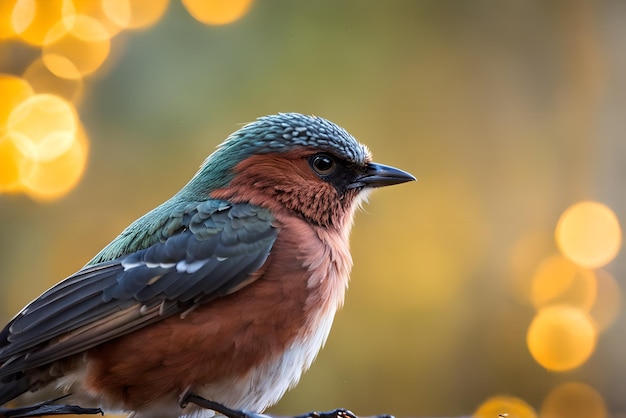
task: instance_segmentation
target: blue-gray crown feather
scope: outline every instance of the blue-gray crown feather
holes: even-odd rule
[[[281,113],[261,117],[230,135],[223,143],[219,145],[217,150],[206,159],[195,176],[181,192],[185,197],[189,197],[202,191],[206,192],[217,188],[224,187],[232,180],[232,168],[240,162],[254,155],[289,151],[297,147],[310,147],[331,153],[338,157],[356,164],[366,165],[370,158],[370,153],[366,146],[361,144],[345,130],[337,125],[321,117],[304,115],[297,113]]]
[[[243,150],[249,150],[254,154],[286,151],[298,146],[313,147],[322,149],[333,153],[339,157],[352,162],[364,164],[369,155],[368,150],[344,129],[329,121],[320,117],[303,115],[296,113],[278,113],[280,114],[261,117],[232,134],[220,147],[225,148],[237,147]]]

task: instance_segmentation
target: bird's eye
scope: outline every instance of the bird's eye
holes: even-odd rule
[[[316,154],[311,158],[310,163],[313,169],[318,175],[323,176],[327,176],[331,174],[335,171],[336,167],[336,162],[333,157],[332,157],[327,154]]]

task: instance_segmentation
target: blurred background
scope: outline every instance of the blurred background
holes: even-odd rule
[[[175,193],[228,134],[261,115],[292,111],[319,115],[338,123],[371,148],[377,161],[411,171],[420,181],[376,192],[358,216],[352,237],[354,267],[345,307],[338,315],[327,345],[300,384],[269,412],[285,415],[344,407],[362,415],[389,413],[399,416],[556,417],[596,418],[626,415],[626,315],[623,304],[626,270],[621,227],[626,217],[626,140],[626,1],[429,0],[388,2],[271,0],[5,0],[0,3],[0,318],[3,323],[48,287],[76,271],[128,224]]]

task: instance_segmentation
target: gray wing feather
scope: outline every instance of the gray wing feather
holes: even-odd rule
[[[247,204],[230,205],[225,202],[208,201],[194,206],[187,205],[184,212],[178,214],[177,228],[170,229],[166,238],[146,248],[124,255],[114,260],[87,266],[50,289],[28,305],[0,332],[0,377],[31,368],[38,367],[77,353],[172,315],[184,312],[199,303],[205,303],[238,289],[249,281],[252,273],[262,266],[269,254],[277,235],[277,230],[272,226],[273,218],[268,210]]]

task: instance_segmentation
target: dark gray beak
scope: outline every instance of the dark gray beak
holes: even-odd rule
[[[353,184],[353,187],[365,187],[374,188],[398,184],[417,180],[414,176],[402,170],[393,167],[375,163],[368,163],[366,171],[363,175],[359,176]]]

